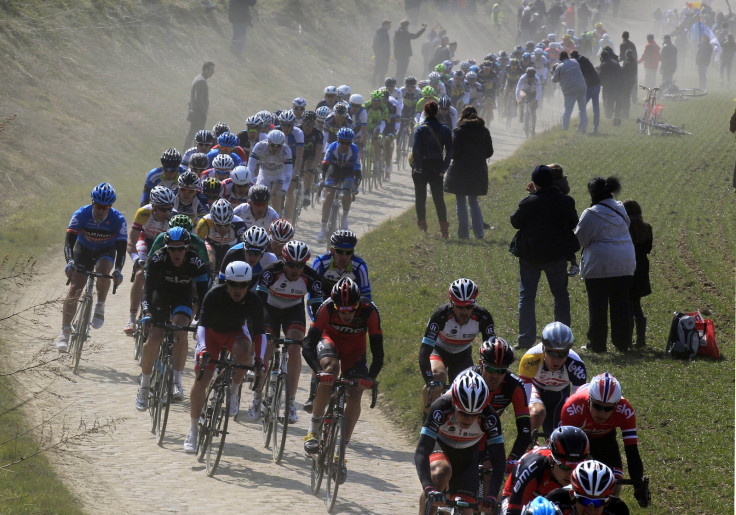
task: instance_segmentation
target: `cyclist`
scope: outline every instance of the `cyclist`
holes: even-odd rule
[[[449,76],[444,80],[440,72],[434,71],[428,75],[429,84],[433,89],[438,96],[442,96],[448,93],[445,84],[446,80],[449,80]]]
[[[257,185],[264,185],[271,191],[272,204],[278,213],[282,209],[284,196],[291,181],[293,170],[293,161],[291,149],[286,144],[286,136],[281,130],[275,129],[269,132],[266,140],[261,141],[255,145],[248,161],[248,167],[253,175],[257,180]]]
[[[315,111],[307,111],[303,114],[301,127],[304,137],[304,143],[303,166],[301,171],[304,182],[302,203],[303,207],[309,206],[311,202],[311,191],[317,171],[320,162],[323,154],[323,145],[324,137],[323,132],[315,127],[317,117]]]
[[[523,507],[521,511],[521,515],[563,515],[562,511],[551,501],[542,496],[538,496]]]
[[[451,130],[455,128],[457,124],[458,116],[457,110],[452,105],[450,97],[445,95],[438,100],[438,109],[437,120],[441,123],[449,127]],[[423,112],[420,118],[420,123],[424,123],[426,117]]]
[[[459,373],[473,365],[472,342],[479,333],[485,341],[495,336],[493,319],[488,310],[477,305],[478,287],[471,279],[461,278],[453,282],[448,289],[449,302],[437,308],[428,321],[419,352],[419,368],[425,383],[422,392],[422,405],[425,415],[428,411],[427,404],[436,400],[442,393],[446,381],[452,382]],[[441,388],[435,388],[428,402],[429,385],[434,381],[440,383]]]
[[[304,450],[309,454],[316,454],[319,450],[317,435],[321,420],[330,398],[333,380],[339,376],[359,380],[357,385],[349,387],[345,409],[346,427],[344,439],[347,446],[350,442],[353,431],[361,412],[361,399],[363,391],[372,387],[383,366],[384,346],[378,309],[371,301],[362,299],[358,285],[346,276],[337,282],[332,289],[330,297],[320,306],[304,343],[303,356],[307,363],[318,376],[319,380],[309,430],[304,440]],[[369,340],[372,358],[370,368],[367,364],[366,353],[366,334]],[[346,476],[346,469],[339,472],[338,483],[344,483]]]
[[[563,515],[629,515],[629,509],[621,499],[615,496],[616,479],[610,468],[602,462],[594,460],[587,460],[577,465],[571,476],[570,485],[551,491],[545,498],[557,505]]]
[[[525,72],[525,70],[521,65],[520,61],[516,58],[511,58],[505,72],[506,83],[505,81],[505,101],[507,122],[509,122],[515,113],[515,110],[512,106],[516,105],[515,98],[515,94],[518,81]]]
[[[248,193],[248,202],[241,204],[234,208],[234,214],[242,219],[247,227],[257,226],[266,229],[268,229],[273,221],[279,218],[278,214],[275,209],[269,206],[269,201],[271,197],[271,193],[269,189],[266,185],[256,185],[251,187]]]
[[[229,125],[225,122],[221,121],[216,123],[213,127],[211,132],[213,133],[215,138],[219,138],[220,135],[226,132],[230,131]]]
[[[297,127],[301,127],[302,122],[304,113],[306,109],[307,103],[306,99],[300,97],[296,97],[292,102],[292,111],[295,116],[295,122],[294,122]]]
[[[292,111],[288,110],[282,112],[279,116],[279,120],[280,124],[279,129],[286,135],[286,143],[290,149],[293,157],[293,172],[286,196],[285,208],[283,212],[285,217],[293,219],[294,212],[297,200],[294,196],[297,182],[302,170],[304,153],[304,134],[300,128],[294,126],[296,122],[296,117]]]
[[[161,167],[153,168],[147,175],[140,203],[141,207],[149,203],[150,192],[156,185],[161,185],[171,189],[176,189],[177,183],[178,175],[186,171],[187,168],[181,165],[182,160],[181,155],[177,149],[173,148],[168,148],[162,155],[160,159]]]
[[[351,93],[351,89],[349,85],[342,85],[337,87],[337,101],[347,103],[349,99]]]
[[[465,79],[465,73],[461,69],[456,71],[451,79],[445,84],[446,95],[450,96],[453,105],[458,109],[462,110],[462,108],[469,103],[470,95],[470,87],[468,83]]]
[[[332,113],[328,115],[324,123],[323,129],[324,137],[323,139],[324,143],[328,145],[334,143],[337,139],[337,132],[342,128],[353,128],[353,121],[349,114],[349,107],[347,103],[339,102],[334,108]]]
[[[209,162],[214,166],[214,161],[217,156],[223,155],[227,155],[231,157],[234,163],[233,167],[240,166],[245,158],[245,154],[243,150],[239,145],[240,141],[236,135],[228,131],[221,134],[217,137],[217,143],[207,154]]]
[[[176,192],[173,206],[173,210],[180,214],[186,214],[194,224],[203,216],[209,212],[209,207],[207,199],[199,190],[201,183],[198,175],[190,169],[178,176],[178,189]]]
[[[213,177],[209,177],[211,178],[202,179],[201,184],[202,194],[206,197],[207,201],[210,206],[219,199],[221,198],[222,189],[222,185],[220,181]]]
[[[206,154],[202,153],[195,153],[190,156],[188,164],[188,170],[194,173],[199,178],[204,170],[209,169],[209,162]]]
[[[361,177],[361,166],[358,146],[353,143],[354,133],[352,129],[344,127],[337,134],[337,140],[329,145],[322,161],[322,185],[328,187],[323,204],[320,231],[317,236],[317,240],[320,244],[326,240],[327,225],[330,212],[336,193],[336,189],[329,186],[351,188],[353,194],[346,193],[342,195],[342,203],[343,211],[340,223],[341,229],[347,230],[349,226],[348,216],[353,197],[357,192]]]
[[[435,95],[435,90],[430,86],[426,86],[422,88],[421,97],[416,103],[415,116],[415,120],[419,121],[419,119],[424,113],[424,105],[431,100],[436,101],[437,103],[438,99]]]
[[[117,286],[123,281],[121,271],[124,263],[127,237],[127,228],[125,219],[121,213],[112,207],[116,199],[116,194],[111,184],[103,182],[97,185],[91,192],[92,204],[78,208],[72,216],[67,229],[64,251],[66,263],[65,272],[71,284],[63,304],[61,332],[55,343],[57,350],[61,353],[67,353],[71,327],[80,294],[85,285],[87,278],[84,272],[93,270],[99,273],[108,274],[114,268],[113,276]],[[104,307],[110,284],[110,279],[99,278],[97,282],[97,301],[91,322],[92,328],[99,329],[104,325]]]
[[[403,102],[403,107],[401,115],[402,120],[404,119],[413,118],[416,111],[416,103],[420,98],[421,92],[417,87],[417,78],[409,75],[405,80],[405,86],[400,89]]]
[[[148,252],[155,238],[161,233],[166,232],[169,228],[169,223],[172,213],[175,196],[173,192],[167,188],[159,185],[153,188],[150,193],[150,199],[151,203],[138,209],[129,233],[127,244],[127,251],[132,261],[134,278],[130,293],[130,315],[127,323],[123,330],[125,334],[132,335],[135,330],[135,322],[141,299],[144,283],[143,267],[148,257]]]
[[[150,317],[150,323],[172,323],[179,326],[188,326],[193,316],[193,282],[199,299],[204,298],[208,283],[207,266],[190,246],[191,238],[188,232],[181,227],[176,227],[165,232],[164,246],[149,258],[146,264],[145,282],[141,304],[143,317]],[[162,328],[151,326],[148,331],[148,337],[141,352],[141,365],[142,377],[135,404],[137,411],[145,411],[148,407],[150,384],[154,363],[165,332]],[[176,331],[174,335],[173,357],[174,365],[174,386],[173,397],[175,401],[183,400],[182,376],[187,354],[187,331]]]
[[[197,225],[196,230],[197,235],[205,241],[212,269],[213,276],[219,268],[221,261],[228,249],[239,241],[246,229],[245,224],[241,218],[234,215],[232,206],[227,200],[220,198],[212,205],[210,213],[202,218]]]
[[[190,159],[193,154],[198,153],[202,153],[207,154],[212,148],[215,142],[215,136],[210,130],[199,130],[195,135],[195,146],[186,150],[182,157],[182,165],[189,167]]]
[[[498,86],[498,70],[495,64],[490,60],[485,60],[481,65],[477,78],[482,87],[482,96],[481,101],[482,109],[478,112],[484,112],[487,123],[493,120],[493,110],[495,106],[496,91]]]
[[[218,154],[212,161],[212,167],[202,172],[200,178],[203,180],[207,178],[214,178],[221,182],[229,178],[230,178],[231,172],[235,166],[235,162],[231,156],[226,154]]]
[[[324,124],[326,120],[331,113],[331,109],[326,106],[321,106],[316,109],[315,114],[316,115],[315,126],[316,130],[323,132],[323,142],[324,140]]]
[[[416,467],[423,489],[419,502],[419,514],[425,513],[425,502],[428,496],[435,501],[442,500],[442,493],[446,492],[453,497],[458,497],[467,502],[475,503],[480,487],[478,470],[479,460],[479,442],[485,436],[487,449],[493,469],[489,486],[484,489],[485,499],[493,509],[503,480],[504,466],[504,441],[497,412],[490,406],[491,395],[481,376],[471,370],[465,370],[453,380],[451,389],[432,403],[430,410],[431,416],[427,417],[421,431],[414,458]],[[473,510],[467,509],[462,512],[470,515]]]
[[[257,288],[265,307],[267,331],[278,338],[283,328],[285,337],[298,342],[304,339],[306,327],[304,296],[311,292],[311,297],[308,302],[310,310],[314,315],[322,302],[322,286],[321,279],[313,269],[306,264],[310,256],[309,247],[301,241],[291,240],[282,249],[281,259],[266,267],[261,274]],[[301,368],[301,352],[298,344],[289,345],[288,358],[289,394],[291,399],[289,422],[294,423],[298,421],[295,403],[295,399]],[[257,420],[260,415],[260,391],[255,391],[249,415],[252,420]],[[270,359],[271,349],[267,350],[266,359]]]
[[[517,434],[515,441],[506,461],[506,473],[509,474],[519,459],[526,451],[531,441],[531,433],[529,411],[527,398],[523,383],[517,376],[509,371],[509,367],[514,360],[514,351],[505,339],[498,337],[492,337],[481,344],[479,366],[472,367],[474,371],[481,374],[490,392],[491,399],[490,403],[500,417],[508,406],[512,403],[516,420]]]
[[[372,299],[367,266],[363,259],[354,253],[358,239],[355,233],[349,230],[337,230],[331,236],[330,241],[331,245],[330,252],[315,258],[312,267],[320,276],[325,290],[330,290],[340,279],[347,277],[354,281],[358,286],[362,297],[369,301]]]
[[[578,354],[571,349],[574,339],[570,328],[560,322],[554,322],[546,325],[542,333],[542,341],[525,352],[520,361],[518,374],[524,383],[529,403],[532,430],[542,427],[544,433],[548,434],[559,425],[561,409],[571,392],[571,385],[574,392],[587,381],[585,366]]]
[[[181,227],[185,230],[190,233],[190,246],[197,254],[202,261],[209,265],[209,259],[206,247],[205,242],[195,234],[193,234],[194,226],[191,220],[187,215],[182,214],[172,215],[169,221],[169,229],[176,227]],[[154,240],[148,250],[148,254],[152,255],[164,245],[164,241],[166,237],[167,232],[161,232]]]
[[[335,105],[337,101],[337,88],[331,85],[324,88],[324,98],[317,104],[316,108],[326,107],[331,110],[332,110]]]
[[[400,110],[400,105],[398,101],[390,95],[388,88],[383,88],[379,89],[383,95],[383,100],[384,104],[388,110],[388,120],[383,131],[382,144],[385,168],[385,180],[389,182],[392,169],[392,163],[394,147],[394,141],[399,125],[400,120],[399,116]]]
[[[525,74],[521,76],[516,85],[515,93],[517,102],[519,106],[519,121],[523,123],[524,107],[524,103],[530,103],[532,122],[532,136],[535,132],[537,114],[538,100],[542,98],[542,89],[540,80],[536,73],[535,66],[529,66],[526,70]]]
[[[293,239],[295,231],[292,224],[287,220],[282,218],[273,221],[269,227],[268,234],[270,238],[270,246],[269,250],[277,256],[281,256],[284,245]]]
[[[591,457],[602,462],[612,468],[616,478],[623,478],[623,465],[620,451],[616,438],[616,428],[620,428],[627,460],[629,475],[636,483],[634,487],[634,495],[642,507],[646,507],[647,497],[643,482],[644,469],[638,446],[636,419],[635,411],[629,401],[622,396],[620,383],[607,371],[592,378],[590,382],[582,387],[573,395],[569,396],[562,409],[561,424],[578,426],[589,436]],[[621,487],[617,487],[614,494],[618,496]]]
[[[362,95],[358,94],[352,94],[350,98],[350,103],[349,114],[353,122],[353,130],[356,135],[354,142],[361,150],[368,138],[367,133],[368,112],[364,106],[364,100]]]
[[[251,267],[252,275],[251,286],[255,287],[263,269],[279,259],[273,253],[268,250],[270,241],[267,231],[260,227],[256,226],[252,226],[243,233],[242,242],[235,245],[229,249],[223,258],[220,269],[218,282],[221,284],[225,282],[225,270],[228,265],[235,261],[244,261]]]
[[[222,197],[229,201],[232,205],[234,209],[238,206],[248,201],[248,194],[251,187],[255,181],[249,169],[245,166],[241,165],[232,170],[230,178],[222,180],[223,190]]]
[[[588,458],[589,446],[587,437],[583,431],[578,428],[570,426],[562,426],[555,429],[550,435],[548,445],[544,447],[538,447],[522,456],[512,473],[507,479],[504,486],[501,514],[506,515],[520,515],[523,506],[530,502],[538,495],[545,495],[558,488],[568,485],[573,469],[581,462]]]
[[[240,147],[244,150],[247,155],[249,155],[256,143],[262,139],[260,128],[263,124],[262,120],[258,115],[254,115],[247,118],[245,122],[246,126],[246,130],[237,134],[240,142]],[[247,163],[247,159],[243,161]]]
[[[469,85],[469,100],[468,105],[472,105],[479,111],[481,107],[482,101],[483,92],[483,88],[482,84],[478,80],[478,76],[477,72],[469,71],[466,75],[466,80]]]
[[[208,291],[203,300],[197,330],[198,343],[196,352],[195,373],[199,374],[202,363],[202,354],[206,353],[214,359],[219,359],[222,348],[228,348],[237,364],[253,366],[253,347],[256,347],[256,356],[260,355],[259,348],[265,347],[265,328],[263,318],[263,307],[257,295],[248,290],[252,276],[250,266],[242,261],[234,261],[225,268],[225,284],[216,285]],[[206,391],[215,369],[215,364],[207,364],[202,376],[193,382],[190,394],[190,428],[184,443],[184,450],[188,453],[194,453],[196,449],[199,419],[206,400]],[[239,401],[238,392],[246,371],[236,368],[233,372],[230,405],[230,416],[239,412]]]

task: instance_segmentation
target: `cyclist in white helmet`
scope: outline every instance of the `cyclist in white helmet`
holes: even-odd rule
[[[286,143],[286,136],[281,130],[275,129],[268,133],[267,139],[256,144],[249,158],[248,167],[253,175],[257,178],[256,184],[267,186],[271,192],[271,204],[279,214],[282,210],[282,203],[293,174],[293,160],[292,151]]]

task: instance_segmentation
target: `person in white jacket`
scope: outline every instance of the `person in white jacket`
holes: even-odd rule
[[[592,201],[591,206],[583,211],[575,232],[582,249],[581,276],[585,281],[589,311],[588,344],[583,349],[599,352],[606,352],[608,324],[607,320],[610,307],[611,341],[619,351],[626,351],[632,343],[632,329],[629,299],[629,290],[636,266],[635,250],[628,229],[630,222],[622,203],[613,199],[613,195],[621,190],[620,181],[615,177],[596,177],[587,184]]]

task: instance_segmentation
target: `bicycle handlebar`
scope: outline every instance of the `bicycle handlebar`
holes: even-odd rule
[[[219,367],[233,368],[237,369],[255,371],[254,365],[242,365],[230,360],[211,359],[210,355],[207,351],[202,354],[202,360],[200,364],[200,369],[196,379],[198,381],[202,379],[206,368],[209,364],[213,364]]]
[[[104,278],[114,280],[114,278],[112,275],[99,273],[94,271],[80,271],[75,269],[76,272],[89,276],[100,278]],[[115,294],[117,289],[117,285],[113,283],[113,294]],[[71,282],[71,274],[67,280],[66,285],[69,285]]]
[[[152,324],[155,327],[161,328],[165,330],[172,331],[185,331],[189,332],[196,333],[197,329],[196,327],[188,326],[183,326],[161,322],[157,322]]]
[[[378,392],[378,388],[379,382],[367,376],[363,377],[357,378],[350,378],[340,377],[334,380],[333,385],[333,389],[335,385],[354,386],[358,386],[360,379],[366,379],[370,378],[373,382],[371,389],[372,393],[370,408],[373,409],[377,402]],[[317,378],[318,382],[320,377],[318,373]]]
[[[304,341],[300,341],[287,338],[273,338],[268,334],[267,338],[272,340],[275,347],[282,346],[293,345],[297,345],[302,346]]]

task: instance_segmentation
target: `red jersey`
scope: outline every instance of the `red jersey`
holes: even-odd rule
[[[624,445],[637,445],[638,443],[635,412],[629,401],[622,397],[617,404],[610,418],[603,424],[596,423],[591,416],[588,387],[586,383],[577,392],[569,397],[562,408],[561,419],[561,425],[569,425],[577,427],[583,430],[589,438],[594,439],[608,434],[620,427]]]
[[[565,485],[559,483],[551,476],[551,449],[544,447],[539,447],[525,454],[508,477],[503,490],[503,498],[508,498],[507,515],[520,515],[522,507],[539,495],[545,496],[552,491]]]

